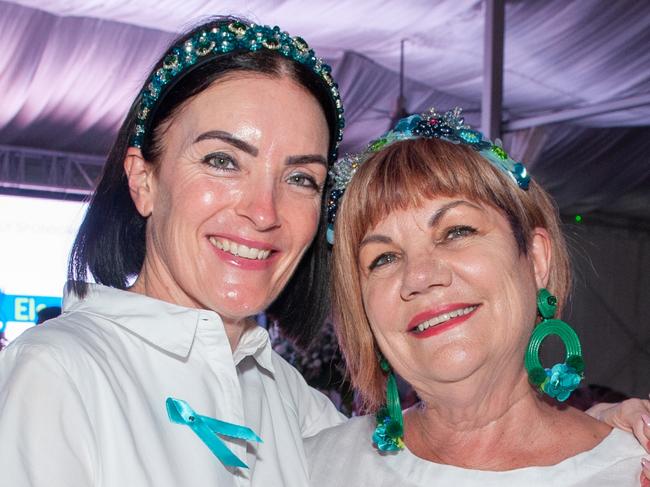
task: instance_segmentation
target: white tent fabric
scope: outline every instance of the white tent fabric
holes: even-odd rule
[[[331,64],[342,91],[348,125],[342,150],[356,150],[386,129],[397,100],[400,39],[406,39],[406,99],[409,112],[460,105],[466,108],[468,120],[478,126],[482,81],[484,6],[482,0],[400,1],[303,1],[111,0],[0,0],[0,127],[0,144],[105,155],[120,123],[152,63],[177,32],[214,13],[239,14],[263,23],[278,24],[293,34],[302,35]],[[631,0],[558,0],[535,2],[507,1],[504,91],[504,120],[516,119],[549,111],[588,106],[650,93],[650,3]],[[528,161],[531,172],[546,184],[565,211],[587,211],[602,208],[630,193],[646,192],[650,187],[650,104],[542,128],[545,136]],[[627,208],[637,216],[643,216],[643,208]]]
[[[464,98],[478,99],[482,85],[483,3],[479,0],[449,1],[325,1],[308,3],[299,0],[269,1],[143,0],[139,1],[117,0],[18,0],[11,3],[48,11],[58,16],[100,19],[175,33],[203,18],[217,13],[240,14],[262,23],[277,24],[308,39],[321,55],[333,61],[341,59],[346,51],[353,51],[371,59],[384,68],[398,71],[400,39],[407,39],[408,76],[438,90]],[[589,0],[576,1],[557,0],[544,2],[508,2],[505,63],[505,99],[510,110],[525,112],[564,108],[615,99],[648,89],[648,16],[650,12],[647,2],[624,0],[616,2]],[[650,120],[650,106],[625,113],[609,114],[584,122],[597,125],[647,125]],[[138,44],[133,42],[132,49],[140,51]]]

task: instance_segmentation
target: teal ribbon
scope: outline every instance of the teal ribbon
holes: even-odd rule
[[[198,436],[218,459],[226,466],[231,466],[243,468],[248,468],[225,444],[217,435],[257,442],[263,442],[250,428],[222,421],[198,414],[192,409],[186,401],[170,397],[166,398],[166,407],[169,419],[174,423],[186,425]]]

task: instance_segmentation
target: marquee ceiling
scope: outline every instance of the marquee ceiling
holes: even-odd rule
[[[213,14],[239,14],[260,23],[277,24],[291,33],[303,36],[333,67],[342,92],[348,122],[343,149],[355,150],[387,128],[398,96],[400,40],[405,38],[407,110],[420,111],[432,105],[445,109],[458,104],[466,108],[469,120],[478,124],[482,85],[484,6],[481,0],[365,1],[331,1],[307,2],[295,0],[221,1],[195,0],[21,0],[0,2],[0,144],[104,156],[147,71],[176,33]],[[650,3],[642,0],[553,0],[539,1],[507,0],[504,84],[504,122],[565,110],[605,106],[621,101],[642,100],[639,105],[537,128],[533,133],[508,134],[505,141],[528,158],[531,172],[549,188],[565,211],[608,210],[650,220],[650,127],[650,96]]]

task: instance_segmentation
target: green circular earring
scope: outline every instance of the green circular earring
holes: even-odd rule
[[[584,364],[580,341],[575,331],[564,321],[553,318],[557,308],[557,299],[547,289],[543,288],[538,291],[537,303],[538,310],[542,320],[534,329],[528,345],[525,357],[525,366],[527,370],[530,382],[543,392],[560,401],[565,401],[578,386],[584,376]],[[539,359],[539,349],[543,340],[550,335],[556,335],[562,340],[566,351],[565,361],[555,365],[551,368],[544,368]]]
[[[376,415],[376,427],[373,433],[372,440],[380,451],[396,451],[404,448],[403,435],[403,418],[402,411],[396,379],[387,360],[382,356],[380,359],[380,367],[387,376],[387,382],[386,389],[387,397],[385,406],[379,409]]]

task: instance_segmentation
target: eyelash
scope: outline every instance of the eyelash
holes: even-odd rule
[[[467,237],[473,235],[477,232],[477,229],[473,227],[465,225],[459,225],[447,229],[444,240],[455,240],[460,238]]]
[[[226,154],[218,152],[216,153],[209,154],[204,157],[202,162],[216,169],[226,171],[234,171],[238,169],[238,164],[232,157]],[[319,193],[323,190],[322,185],[319,185],[313,177],[306,174],[298,173],[290,175],[287,181],[300,187],[305,187],[313,189]],[[214,161],[223,161],[228,166],[232,165],[234,167],[224,167]],[[307,184],[299,182],[301,181],[307,182],[305,183]]]
[[[459,225],[448,229],[447,228],[444,241],[455,240],[476,234],[477,229],[473,227],[465,225]],[[374,259],[367,268],[371,271],[378,267],[380,267],[391,263],[395,261],[397,257],[394,253],[383,253]],[[385,263],[381,261],[385,259]]]
[[[287,178],[287,181],[298,186],[313,189],[320,193],[322,190],[322,185],[319,185],[313,177],[309,175],[301,173],[294,173]],[[302,184],[296,181],[301,180],[306,182],[308,184]],[[293,183],[290,182],[293,181]]]
[[[376,257],[367,268],[371,271],[380,266],[383,266],[391,263],[395,261],[396,257],[394,253],[384,253]],[[379,263],[383,259],[387,259],[386,263]]]
[[[216,153],[209,154],[204,157],[202,162],[216,169],[227,171],[234,171],[238,169],[238,166],[236,162],[232,157],[228,155],[223,153],[218,152]],[[222,166],[214,161],[222,161],[226,162],[226,165],[230,165],[235,166],[231,168]]]

